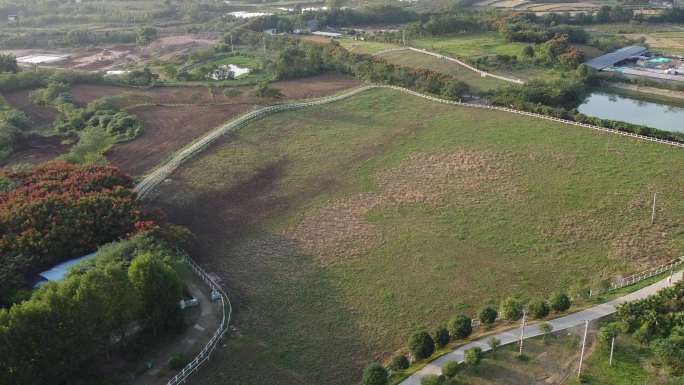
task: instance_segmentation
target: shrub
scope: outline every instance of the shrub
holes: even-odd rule
[[[450,334],[454,339],[458,338],[462,339],[468,337],[472,332],[472,320],[464,315],[458,315],[449,320],[448,325]]]
[[[386,385],[388,381],[388,374],[386,369],[381,365],[377,363],[372,363],[365,368],[363,373],[363,377],[362,381],[363,385]]]
[[[242,91],[236,88],[227,88],[223,90],[223,95],[227,97],[236,97],[241,95],[242,93]]]
[[[392,360],[389,367],[392,370],[396,371],[403,370],[407,369],[410,365],[410,363],[408,359],[407,359],[405,355],[396,355]]]
[[[416,360],[424,359],[430,356],[434,353],[435,347],[434,341],[428,333],[424,331],[413,333],[409,339],[408,343],[410,352],[414,356]]]
[[[432,375],[427,375],[421,379],[421,385],[443,385],[446,379],[442,376]]]
[[[546,322],[539,324],[540,331],[542,331],[544,340],[546,339],[547,335],[553,331],[553,325],[547,322]]]
[[[444,365],[442,369],[442,374],[447,377],[454,377],[457,373],[459,369],[459,364],[455,361],[449,361],[444,364]]]
[[[513,321],[517,320],[521,318],[523,313],[523,307],[522,303],[518,298],[514,297],[508,297],[501,303],[500,312],[503,318],[508,320]]]
[[[467,349],[465,352],[464,358],[464,362],[466,365],[473,366],[478,365],[481,359],[481,349],[478,347],[472,347],[474,348]]]
[[[185,354],[181,353],[176,353],[174,354],[173,354],[168,364],[169,368],[173,370],[180,370],[184,368],[190,361],[190,359]]]
[[[500,346],[501,342],[498,338],[494,337],[492,337],[488,340],[488,344],[492,351],[494,351]]]
[[[450,339],[449,331],[444,327],[440,325],[433,333],[432,337],[437,347],[443,347],[447,345],[449,343]]]
[[[496,320],[498,313],[494,308],[490,307],[485,307],[479,314],[479,320],[484,324],[493,324]]]
[[[536,299],[531,301],[528,305],[528,311],[531,317],[538,319],[546,317],[549,313],[550,309],[548,304],[542,299]]]
[[[267,82],[259,82],[257,86],[256,87],[255,92],[256,96],[261,97],[269,97],[274,98],[281,97],[282,95],[281,91],[278,89],[271,87],[269,87]]]
[[[571,304],[570,298],[567,294],[558,292],[552,295],[549,302],[552,309],[557,312],[561,312],[566,310],[570,308]]]

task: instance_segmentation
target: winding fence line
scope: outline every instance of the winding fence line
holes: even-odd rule
[[[458,59],[452,57],[422,49],[411,47],[401,47],[397,48],[391,48],[374,53],[373,56],[379,56],[386,53],[409,50],[415,52],[439,58],[440,59],[456,63],[474,72],[479,73],[481,77],[489,77],[498,79],[504,81],[519,84],[525,84],[523,80],[511,78],[481,70]]]
[[[572,125],[612,134],[684,148],[684,143],[651,137],[599,126],[592,125],[530,112],[504,107],[471,103],[442,99],[398,86],[376,84],[363,86],[341,94],[310,101],[275,105],[259,109],[246,114],[212,131],[203,137],[189,145],[176,154],[167,162],[144,177],[134,188],[140,199],[144,198],[159,184],[173,173],[178,167],[222,136],[229,132],[234,131],[256,120],[278,112],[302,109],[308,107],[327,104],[343,100],[367,90],[382,88],[391,89],[439,103],[474,108],[501,111]]]
[[[182,383],[204,363],[209,360],[211,355],[217,347],[223,336],[227,332],[232,314],[232,306],[227,295],[221,286],[217,283],[195,262],[188,256],[184,258],[191,268],[212,290],[212,301],[215,294],[218,294],[221,308],[222,318],[219,326],[210,339],[197,356],[172,378],[167,383],[167,385],[177,385]]]
[[[170,160],[147,175],[133,188],[138,194],[138,199],[144,199],[157,186],[167,178],[185,162],[225,134],[243,127],[256,120],[278,112],[302,109],[307,107],[327,104],[346,99],[362,92],[373,89],[391,89],[439,103],[466,107],[501,111],[588,128],[612,134],[616,134],[678,147],[684,148],[684,144],[611,129],[503,107],[460,102],[442,99],[397,86],[385,85],[365,85],[340,94],[310,101],[276,105],[259,109],[246,114],[212,131],[203,137],[187,146],[173,156]],[[232,313],[232,306],[228,297],[221,285],[216,282],[195,262],[189,256],[185,256],[186,261],[192,269],[212,290],[212,300],[214,295],[218,295],[222,312],[222,318],[220,324],[209,341],[195,358],[170,380],[166,385],[177,385],[182,383],[204,363],[209,359],[228,329]],[[613,285],[611,289],[629,285],[671,269],[684,262],[684,257],[680,257],[678,261],[623,279]]]

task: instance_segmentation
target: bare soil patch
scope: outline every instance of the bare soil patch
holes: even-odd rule
[[[284,99],[304,99],[324,96],[360,85],[359,81],[349,77],[336,74],[324,74],[302,79],[273,82],[271,86],[280,89],[283,95],[282,99],[257,98],[254,94],[253,86],[231,87],[241,92],[239,96],[230,97],[223,95],[223,89],[219,89],[216,94],[212,95],[207,87],[200,86],[190,87],[157,87],[148,89],[111,85],[77,85],[72,87],[72,92],[75,102],[80,105],[84,105],[96,99],[107,96],[126,95],[126,100],[117,101],[121,107],[144,103],[173,104],[191,104],[252,103],[256,104],[271,103]]]
[[[291,100],[316,98],[332,94],[359,85],[360,82],[352,78],[335,74],[324,74],[308,78],[278,82],[272,85],[282,91],[283,98],[261,98],[255,96],[253,87],[238,87],[242,94],[232,97],[223,95],[222,88],[212,94],[208,87],[158,87],[147,89],[113,85],[100,85],[86,84],[72,86],[72,93],[76,104],[83,106],[92,101],[107,96],[119,96],[114,103],[137,116],[144,124],[144,133],[133,141],[115,146],[106,155],[109,160],[124,171],[133,175],[140,175],[154,167],[166,157],[211,130],[243,113],[261,106],[285,102]],[[29,91],[24,90],[9,94],[5,97],[11,105],[24,111],[35,125],[48,125],[55,119],[57,112],[52,109],[35,105],[30,101]],[[29,154],[21,153],[20,158],[49,160],[55,154],[64,153],[63,147],[48,148],[46,141],[37,146],[29,146]]]
[[[33,126],[38,127],[49,125],[53,122],[57,115],[57,111],[51,108],[37,105],[31,102],[29,94],[30,90],[21,90],[3,95],[5,99],[11,106],[24,112]]]
[[[444,204],[447,197],[455,193],[464,194],[475,194],[496,193],[507,198],[512,198],[516,191],[510,180],[511,173],[501,155],[485,152],[460,151],[448,153],[419,153],[411,155],[398,166],[375,175],[374,179],[381,189],[378,193],[361,194],[350,198],[332,201],[318,209],[306,214],[303,220],[287,234],[308,253],[318,256],[319,262],[326,264],[361,257],[382,243],[381,235],[374,225],[368,221],[367,216],[373,210],[399,205],[425,204],[436,206]]]
[[[236,104],[205,106],[194,105],[180,106],[143,106],[128,110],[135,115],[143,122],[144,131],[141,136],[132,141],[115,146],[106,153],[109,161],[131,175],[140,175],[151,169],[169,155],[208,131],[235,116],[252,109],[254,105],[244,104]]]
[[[21,138],[15,143],[15,150],[0,166],[10,166],[23,163],[33,164],[37,164],[51,160],[67,152],[70,146],[66,144],[61,144],[64,138],[54,136],[50,137],[46,137],[35,135]]]

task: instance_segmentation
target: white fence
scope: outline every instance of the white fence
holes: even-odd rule
[[[140,198],[144,198],[148,194],[160,183],[174,172],[183,163],[225,134],[238,129],[254,121],[277,112],[300,109],[312,106],[327,104],[345,99],[362,92],[376,88],[387,88],[392,89],[443,104],[457,105],[466,107],[502,111],[572,125],[653,142],[684,148],[684,143],[676,142],[593,125],[573,121],[520,110],[497,106],[477,104],[448,100],[424,94],[398,86],[384,85],[366,85],[341,94],[311,101],[270,106],[246,114],[216,129],[180,151],[166,163],[153,171],[135,186],[135,190]]]
[[[186,261],[195,273],[214,291],[218,292],[220,296],[221,317],[221,321],[219,326],[214,333],[209,341],[195,358],[171,379],[167,383],[167,385],[176,385],[182,383],[204,363],[208,360],[220,342],[223,336],[228,329],[232,313],[232,307],[228,297],[221,286],[212,280],[212,278],[197,264],[190,258],[186,256]]]
[[[665,272],[670,271],[674,271],[674,269],[684,263],[684,255],[675,260],[675,261],[653,268],[647,270],[633,275],[615,280],[611,284],[609,290],[614,290],[622,288],[639,282]]]
[[[293,110],[340,101],[367,90],[379,88],[388,88],[440,103],[467,107],[502,111],[589,128],[596,130],[684,148],[684,143],[679,143],[576,122],[518,110],[502,107],[467,103],[442,99],[397,86],[383,85],[370,85],[360,87],[344,93],[311,101],[270,106],[246,114],[212,131],[203,137],[189,145],[173,156],[168,162],[151,172],[136,185],[135,190],[138,194],[138,199],[143,199],[160,183],[168,177],[186,161],[225,134],[231,131],[236,130],[254,121],[277,112]],[[218,345],[228,328],[232,313],[232,307],[228,297],[221,286],[212,280],[210,276],[197,264],[190,257],[186,257],[187,262],[198,276],[213,290],[220,294],[220,305],[222,309],[222,318],[219,326],[209,341],[198,355],[181,371],[169,381],[166,385],[176,385],[182,383],[204,363],[208,360]],[[684,262],[684,256],[677,261],[632,276],[621,279],[611,286],[611,290],[630,285],[676,267]],[[479,320],[473,319],[473,328],[480,325]]]
[[[377,56],[387,53],[408,50],[435,57],[440,58],[440,59],[453,62],[470,70],[479,74],[483,77],[492,77],[504,81],[519,84],[525,84],[523,80],[511,78],[481,70],[458,59],[426,50],[412,47],[401,47],[397,48],[393,48],[380,51],[372,55]]]

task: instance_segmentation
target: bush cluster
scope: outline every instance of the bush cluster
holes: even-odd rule
[[[63,162],[50,162],[28,171],[0,171],[0,176],[10,188],[0,192],[0,278],[0,304],[9,304],[26,277],[45,269],[54,264],[95,250],[97,246],[126,236],[136,231],[136,227],[146,223],[141,208],[135,199],[130,178],[114,168],[94,165],[81,166],[67,164]]]
[[[117,346],[112,341],[124,346],[131,337],[127,333],[133,321],[137,321],[147,330],[154,334],[179,327],[182,323],[178,302],[182,295],[182,284],[174,268],[174,253],[151,238],[141,235],[120,245],[113,245],[109,251],[105,250],[95,261],[91,261],[73,270],[65,280],[57,283],[51,282],[33,293],[30,299],[14,305],[8,309],[0,309],[0,384],[54,384],[67,383],[70,376],[78,372],[81,365],[99,355],[110,351]],[[121,249],[136,249],[131,259],[116,251]]]

